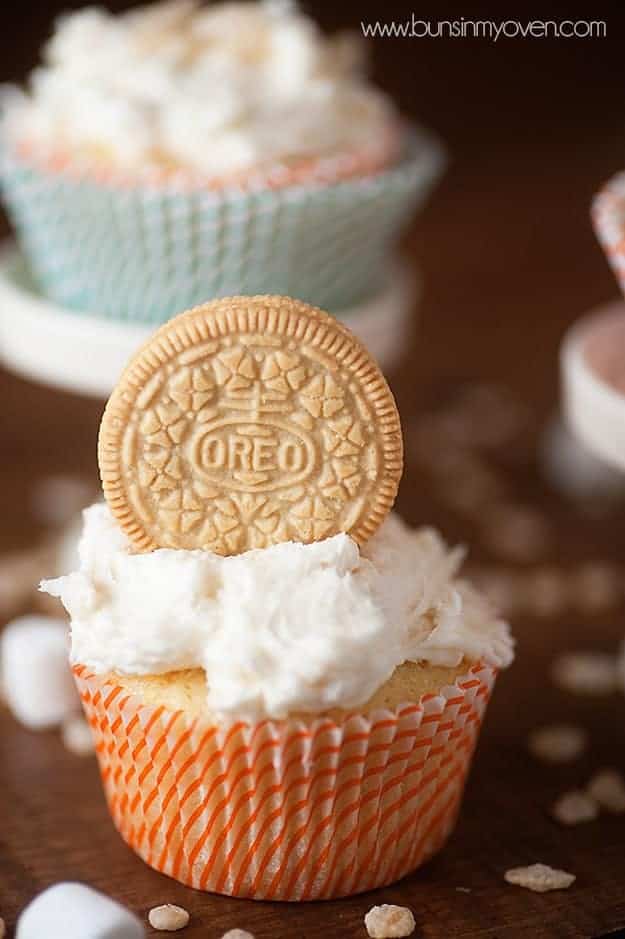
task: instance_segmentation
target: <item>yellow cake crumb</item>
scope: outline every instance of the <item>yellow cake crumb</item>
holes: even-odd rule
[[[205,672],[198,668],[153,675],[140,676],[111,673],[107,677],[113,682],[139,696],[147,706],[162,706],[171,711],[182,711],[191,719],[210,716],[207,704],[207,688]],[[316,716],[326,716],[332,718],[340,718],[356,710],[361,714],[380,709],[392,709],[406,702],[416,702],[425,694],[436,694],[444,687],[453,684],[470,670],[471,664],[464,660],[456,667],[433,666],[426,663],[407,662],[398,667],[393,674],[364,705],[357,709],[333,709]],[[295,713],[289,717],[306,717],[311,715]]]

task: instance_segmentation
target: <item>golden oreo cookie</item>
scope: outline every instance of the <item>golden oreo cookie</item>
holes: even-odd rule
[[[162,327],[127,366],[106,407],[99,432],[99,461],[105,496],[117,521],[138,549],[145,551],[161,547],[185,549],[203,548],[225,556],[289,540],[311,542],[345,531],[361,544],[377,529],[394,502],[402,470],[402,442],[399,418],[394,400],[381,371],[358,340],[347,329],[323,311],[285,296],[223,298],[183,313]]]

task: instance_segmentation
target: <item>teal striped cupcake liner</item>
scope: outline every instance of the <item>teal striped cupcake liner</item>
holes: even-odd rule
[[[5,143],[0,154],[0,181],[5,202],[19,242],[43,294],[72,311],[141,323],[160,324],[181,310],[213,297],[241,294],[275,293],[292,295],[333,311],[352,306],[376,291],[383,282],[391,249],[403,225],[426,197],[442,169],[444,159],[440,144],[425,132],[410,131],[403,157],[397,164],[370,177],[281,188],[223,192],[175,189],[173,185],[144,183],[124,187],[96,180],[88,174],[49,169],[12,151]]]

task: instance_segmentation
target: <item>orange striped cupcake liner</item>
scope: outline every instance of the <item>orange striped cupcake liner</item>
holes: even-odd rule
[[[625,172],[621,172],[610,179],[595,197],[592,204],[591,216],[596,234],[623,292],[625,292]]]
[[[496,669],[479,663],[454,684],[397,709],[350,715],[340,722],[322,717],[217,726],[202,718],[191,720],[183,712],[145,705],[136,695],[79,665],[74,670],[85,711],[94,734],[104,788],[112,818],[123,839],[148,865],[193,888],[234,896],[276,900],[311,900],[347,896],[389,884],[409,874],[442,847],[454,825],[482,719],[496,676]]]

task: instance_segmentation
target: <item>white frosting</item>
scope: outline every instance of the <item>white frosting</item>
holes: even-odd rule
[[[463,552],[448,549],[432,529],[411,530],[396,516],[391,516],[361,552],[349,536],[341,534],[314,544],[286,543],[224,559],[208,552],[163,549],[137,555],[103,503],[86,509],[78,572],[43,583],[41,588],[62,600],[70,615],[72,630],[71,660],[103,673],[114,670],[130,674],[151,674],[192,667],[203,667],[207,677],[209,710],[223,715],[252,719],[267,716],[278,718],[296,710],[318,712],[335,707],[351,708],[364,704],[403,661],[411,660],[456,667],[465,657],[503,667],[513,659],[513,642],[508,628],[472,589],[454,579]]]
[[[11,136],[42,146],[102,159],[121,169],[135,169],[154,163],[186,169],[211,177],[229,176],[295,159],[334,156],[368,147],[392,124],[393,110],[389,100],[364,80],[358,47],[352,37],[326,38],[314,23],[288,2],[230,3],[200,7],[192,0],[178,0],[143,7],[115,16],[96,6],[59,18],[54,35],[44,49],[44,65],[32,73],[28,95],[14,92],[5,101],[6,125]]]

